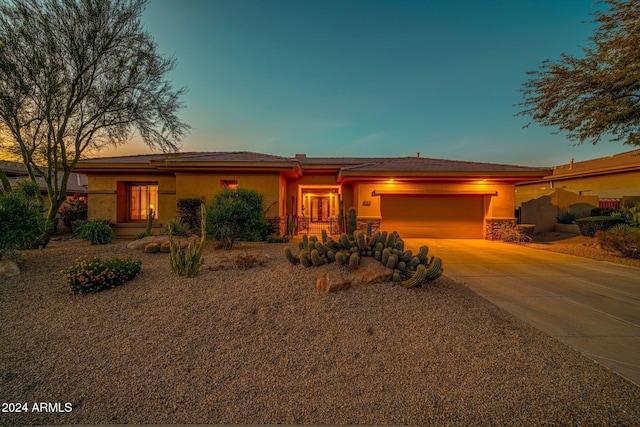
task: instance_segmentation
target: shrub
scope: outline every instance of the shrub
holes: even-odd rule
[[[524,230],[515,224],[509,223],[502,223],[497,230],[497,236],[499,240],[506,242],[529,242],[533,239],[526,234]]]
[[[575,213],[567,211],[557,218],[557,223],[560,224],[573,224],[575,223],[576,215]]]
[[[207,211],[204,205],[201,205],[200,211],[201,217],[201,232],[202,236],[198,245],[194,238],[185,250],[181,245],[173,240],[173,231],[171,227],[169,229],[170,255],[170,263],[173,272],[181,276],[195,277],[203,263],[202,254],[206,238],[206,219]]]
[[[165,230],[168,234],[170,227],[172,230],[172,234],[177,236],[188,237],[192,235],[189,225],[185,223],[183,219],[179,217],[174,217],[176,218],[172,218],[167,222]]]
[[[640,203],[636,202],[633,207],[628,208],[628,212],[629,222],[636,227],[640,227]]]
[[[189,227],[190,233],[200,230],[200,208],[204,203],[204,197],[200,197],[198,198],[189,198],[179,199],[177,203],[178,213],[183,223],[188,227]]]
[[[80,198],[79,194],[75,194],[72,199],[68,201],[58,210],[60,217],[63,222],[67,227],[71,227],[71,223],[80,220],[87,220],[88,210],[86,200]]]
[[[110,220],[92,220],[77,226],[75,231],[78,235],[80,237],[91,242],[91,244],[106,244],[111,242],[117,238],[113,230],[109,224]]]
[[[595,216],[591,217],[582,218],[575,221],[578,226],[582,235],[587,236],[593,237],[597,231],[605,231],[617,224],[621,224],[625,222],[625,220],[621,218],[616,218],[608,216]]]
[[[286,243],[290,240],[289,236],[280,236],[276,234],[270,234],[267,238],[267,243]]]
[[[239,188],[235,190],[226,189],[216,194],[208,207],[208,212],[206,226],[206,234],[220,242],[223,248],[230,250],[236,240],[253,241],[265,241],[268,231],[268,226],[264,210],[264,198],[262,194],[254,190]]]
[[[608,208],[610,207],[603,208],[597,207],[599,208],[592,208],[590,212],[590,216],[594,217],[599,216],[611,216],[612,213],[616,211],[616,209],[614,208]]]
[[[146,232],[140,232],[136,234],[133,237],[134,240],[139,240],[147,236]]]
[[[625,224],[619,224],[606,231],[600,231],[595,234],[601,247],[607,250],[618,252],[627,257],[634,258],[640,258],[640,230],[630,227]]]
[[[30,181],[23,181],[18,184],[18,188],[11,192],[0,192],[0,259],[4,256],[13,256],[14,250],[20,250],[37,248],[39,240],[46,229],[46,224],[42,202],[39,193],[38,185]]]
[[[76,264],[67,270],[62,272],[70,289],[72,294],[84,294],[97,292],[106,289],[118,286],[132,279],[140,272],[141,266],[141,261],[135,261],[130,258],[122,259],[116,258],[104,261],[96,257],[80,257]]]

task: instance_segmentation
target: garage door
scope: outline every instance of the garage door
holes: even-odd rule
[[[381,195],[381,214],[382,218],[381,229],[389,232],[396,230],[403,237],[462,238],[483,238],[484,219],[483,196],[455,195]]]

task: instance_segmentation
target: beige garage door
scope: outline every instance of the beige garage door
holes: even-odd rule
[[[483,238],[484,217],[483,196],[453,195],[442,196],[422,195],[381,195],[381,212],[382,220],[381,229],[390,232],[396,230],[403,237],[462,238]]]

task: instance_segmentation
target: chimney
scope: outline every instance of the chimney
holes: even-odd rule
[[[421,157],[420,156],[420,152],[417,152],[417,158]]]
[[[571,158],[571,160],[569,166],[569,170],[572,170],[573,168],[574,162],[574,158]]]
[[[295,158],[306,158],[306,154],[295,154]]]

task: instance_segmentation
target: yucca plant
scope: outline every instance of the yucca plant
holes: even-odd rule
[[[201,238],[198,244],[195,239],[190,241],[187,248],[182,248],[180,244],[173,240],[173,227],[170,223],[168,232],[170,244],[170,258],[172,271],[181,276],[194,277],[198,274],[199,270],[203,263],[202,254],[206,238],[206,209],[203,204],[200,209],[201,211]]]

